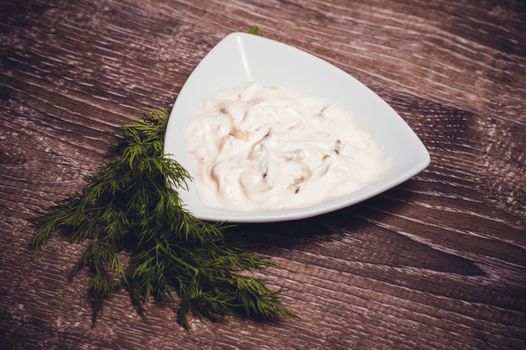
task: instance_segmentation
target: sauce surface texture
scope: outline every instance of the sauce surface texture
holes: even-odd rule
[[[358,190],[383,174],[387,168],[387,161],[383,152],[366,132],[353,122],[351,115],[338,106],[320,98],[307,97],[291,90],[265,84],[248,82],[237,88],[221,91],[203,103],[202,108],[186,127],[185,136],[193,159],[196,172],[194,177],[199,195],[204,204],[210,207],[247,211],[258,210],[266,211],[299,208],[323,202]]]

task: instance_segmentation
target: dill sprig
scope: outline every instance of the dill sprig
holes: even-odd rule
[[[251,34],[260,36],[261,35],[260,32],[259,28],[256,26],[251,26],[249,29],[248,33]]]
[[[179,163],[163,154],[163,142],[169,113],[162,110],[148,110],[143,118],[123,127],[121,141],[107,153],[107,164],[95,175],[86,177],[87,185],[84,191],[64,200],[33,221],[38,231],[32,241],[33,249],[40,248],[56,231],[60,231],[72,242],[88,242],[86,248],[73,268],[72,275],[85,267],[90,270],[89,294],[92,305],[92,326],[102,313],[104,301],[122,285],[128,290],[134,307],[141,316],[145,316],[144,304],[151,298],[161,303],[172,301],[178,302],[178,322],[188,329],[188,312],[214,321],[229,312],[260,320],[277,319],[291,314],[281,304],[278,292],[270,290],[263,280],[249,276],[245,272],[264,268],[271,262],[265,257],[225,242],[222,224],[204,222],[194,217],[183,205],[177,189],[186,188],[191,176]]]

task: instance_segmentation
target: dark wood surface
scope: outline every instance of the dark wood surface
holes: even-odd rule
[[[526,348],[526,114],[526,4],[522,1],[307,1],[180,1],[162,0],[40,1],[0,0],[0,349],[60,348],[233,349],[452,349]],[[431,153],[431,165],[422,173],[394,189],[361,204],[330,214],[298,222],[241,226],[258,244],[258,250],[274,259],[275,266],[260,273],[275,287],[285,287],[284,303],[300,317],[270,325],[229,317],[219,324],[192,319],[193,331],[186,332],[176,324],[173,311],[151,304],[147,322],[135,315],[124,290],[112,297],[94,330],[90,328],[90,310],[86,297],[86,274],[69,283],[67,276],[82,248],[56,238],[35,255],[27,248],[34,231],[27,219],[84,185],[81,176],[91,174],[102,164],[102,155],[113,141],[115,128],[138,115],[145,106],[170,108],[187,76],[204,55],[228,32],[245,30],[256,23],[265,36],[304,49],[346,70],[377,92],[410,124]]]

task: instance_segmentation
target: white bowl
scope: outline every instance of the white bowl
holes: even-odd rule
[[[267,222],[300,219],[325,213],[346,207],[369,198],[400,184],[426,168],[430,161],[429,154],[420,140],[399,115],[383,100],[367,87],[345,72],[325,61],[303,51],[281,43],[261,37],[244,33],[232,33],[219,42],[196,67],[182,88],[171,112],[166,134],[164,152],[184,166],[191,175],[195,174],[193,163],[184,136],[184,129],[206,98],[214,95],[218,90],[235,87],[246,81],[254,81],[272,84],[296,90],[306,95],[321,97],[332,101],[350,112],[356,122],[372,136],[377,144],[384,149],[390,163],[388,171],[378,180],[357,191],[326,202],[298,209],[271,211],[237,211],[206,207],[200,199],[194,184],[190,182],[188,191],[179,190],[182,199],[187,208],[197,217],[204,220],[234,222]]]

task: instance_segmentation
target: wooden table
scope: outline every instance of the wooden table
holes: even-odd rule
[[[526,114],[526,7],[524,1],[353,1],[235,1],[107,0],[95,1],[1,0],[0,11],[0,348],[28,349],[32,348],[259,349],[352,349],[356,348],[437,349],[526,348]],[[232,31],[246,31],[250,25],[258,25],[265,36],[301,48],[333,63],[361,80],[389,103],[417,133],[431,153],[432,163],[424,172],[396,188],[356,206],[316,218],[294,222],[241,227],[253,233],[259,251],[270,256],[276,265],[260,274],[275,287],[285,287],[284,303],[300,317],[275,324],[254,322],[228,316],[221,324],[192,319],[193,330],[188,333],[175,323],[174,311],[151,304],[147,322],[134,313],[126,292],[120,291],[111,299],[95,328],[90,328],[90,309],[85,296],[87,273],[70,282],[66,277],[82,248],[57,238],[35,255],[27,247],[35,231],[27,220],[44,208],[85,186],[81,176],[91,174],[103,163],[102,156],[113,141],[115,128],[140,115],[144,106],[170,108],[191,70],[220,39]]]

